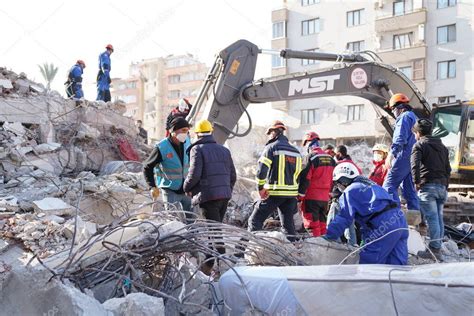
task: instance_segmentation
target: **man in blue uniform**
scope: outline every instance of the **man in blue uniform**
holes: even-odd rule
[[[360,176],[356,167],[350,163],[341,163],[334,168],[333,178],[334,184],[343,193],[339,200],[341,211],[329,225],[324,239],[337,240],[351,224],[355,220],[360,226],[364,247],[360,253],[360,264],[383,264],[406,265],[408,258],[408,249],[407,245],[408,235],[407,223],[398,203],[381,187],[365,177]]]
[[[106,47],[106,51],[100,54],[99,59],[99,71],[97,77],[97,87],[98,91],[97,100],[101,100],[106,102],[111,101],[110,86],[111,80],[110,76],[111,66],[111,61],[110,56],[114,50],[113,45],[109,44]]]
[[[68,79],[65,84],[66,86],[66,91],[68,99],[78,100],[84,97],[84,94],[82,88],[82,78],[83,70],[86,66],[84,61],[80,60],[77,60],[76,64],[71,68],[68,74]]]
[[[409,104],[409,98],[403,94],[399,93],[393,95],[389,102],[389,106],[396,119],[396,123],[395,127],[389,156],[386,161],[387,165],[390,169],[384,182],[383,186],[389,193],[396,202],[400,203],[397,189],[401,186],[403,196],[407,202],[407,208],[411,211],[420,211],[419,202],[411,173],[410,159],[413,146],[416,141],[415,136],[412,129],[418,119],[416,115]]]

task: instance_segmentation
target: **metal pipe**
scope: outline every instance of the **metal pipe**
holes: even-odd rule
[[[295,58],[296,59],[307,59],[311,60],[332,61],[338,61],[357,62],[362,62],[368,60],[360,55],[356,54],[337,54],[320,52],[302,51],[297,51],[289,49],[284,49],[280,51],[280,55],[282,58],[289,59]]]

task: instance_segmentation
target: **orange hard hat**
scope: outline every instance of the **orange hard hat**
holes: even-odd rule
[[[266,134],[269,135],[271,131],[277,129],[281,128],[281,129],[285,130],[287,129],[283,122],[277,120],[273,122],[271,126],[267,129]]]
[[[319,135],[315,132],[309,132],[305,134],[303,141],[303,146],[305,146],[307,142],[309,142],[313,140],[318,140],[320,139]]]
[[[114,49],[112,45],[113,44],[107,44],[106,49],[110,49],[110,50],[114,51]]]
[[[393,94],[389,101],[389,108],[392,109],[399,103],[407,103],[411,100],[404,94],[400,93]]]
[[[83,67],[84,69],[86,66],[84,61],[79,59],[79,60],[76,61],[76,64],[81,64]]]

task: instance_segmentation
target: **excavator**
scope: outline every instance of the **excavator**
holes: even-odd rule
[[[472,190],[474,182],[474,101],[458,101],[450,104],[430,105],[412,81],[395,67],[385,64],[373,51],[366,51],[350,54],[337,54],[321,52],[299,51],[284,49],[276,53],[284,59],[303,59],[335,62],[332,68],[254,80],[258,54],[276,52],[260,49],[254,44],[246,40],[238,40],[217,54],[216,59],[203,84],[188,118],[191,122],[201,114],[213,123],[215,140],[222,144],[230,137],[242,137],[248,135],[252,127],[252,119],[247,110],[249,104],[322,97],[350,95],[369,100],[373,106],[379,120],[391,137],[393,133],[394,117],[387,107],[387,102],[393,93],[403,93],[410,98],[410,104],[418,117],[431,119],[434,123],[434,136],[441,138],[450,151],[450,159],[453,170],[451,184],[456,184],[458,188]],[[240,131],[238,123],[244,113],[247,117],[249,124],[245,131]]]

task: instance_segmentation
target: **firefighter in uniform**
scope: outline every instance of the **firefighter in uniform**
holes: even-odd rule
[[[295,230],[293,217],[297,210],[298,178],[302,168],[302,157],[298,149],[290,144],[287,138],[283,134],[286,129],[285,125],[280,121],[275,121],[268,129],[266,133],[270,138],[258,162],[257,179],[259,192],[261,199],[256,206],[248,221],[248,225],[249,231],[261,230],[264,222],[272,213],[278,209],[281,222],[283,227],[283,231],[288,234],[290,240],[295,234]]]

